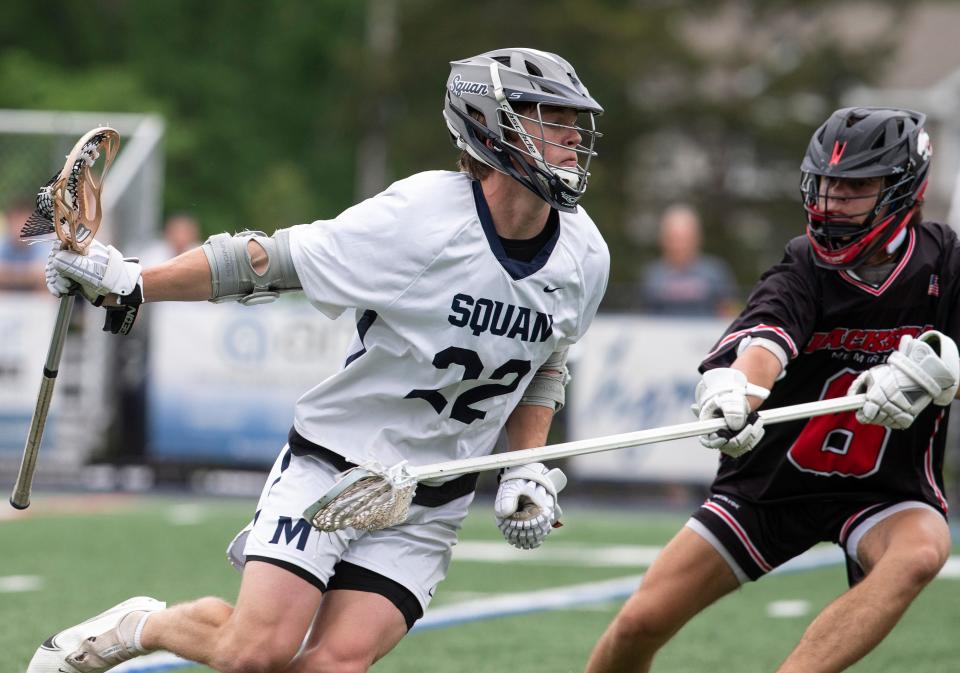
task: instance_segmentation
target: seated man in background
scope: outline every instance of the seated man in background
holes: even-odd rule
[[[198,220],[193,214],[186,212],[178,212],[169,216],[164,222],[162,237],[155,241],[139,254],[139,258],[143,266],[150,266],[167,261],[201,244],[201,230]]]
[[[665,210],[661,218],[659,238],[661,257],[649,264],[642,273],[639,288],[639,303],[644,312],[661,315],[682,316],[729,316],[735,314],[736,300],[736,284],[732,272],[722,259],[700,253],[702,236],[700,217],[691,205],[676,203]]]

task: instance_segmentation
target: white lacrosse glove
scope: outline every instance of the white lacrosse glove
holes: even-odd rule
[[[102,304],[102,298],[109,294],[116,294],[122,297],[130,296],[140,283],[142,268],[137,259],[125,259],[117,249],[94,240],[83,256],[73,251],[54,248],[49,255],[45,271],[47,286],[50,292],[58,297],[69,292],[75,282],[79,286],[82,293],[88,300],[97,305]]]
[[[54,255],[60,251],[56,245],[50,252],[45,268],[45,275],[46,285],[50,293],[59,298],[60,297],[69,294],[76,285],[72,280],[60,274],[54,267],[52,263]]]
[[[881,425],[896,429],[907,429],[930,402],[940,406],[948,406],[956,395],[960,378],[960,359],[956,343],[949,337],[932,329],[915,338],[906,335],[901,339],[898,350],[892,353],[884,364],[877,365],[861,373],[854,381],[847,394],[865,393],[866,400],[862,408],[855,413],[858,422]]]
[[[552,529],[559,525],[558,521],[562,513],[557,501],[557,494],[566,486],[567,478],[559,468],[548,469],[541,463],[533,463],[507,469],[502,473],[495,503],[495,514],[498,527],[507,541],[519,549],[532,549],[540,546]]]
[[[769,396],[769,390],[748,382],[745,374],[739,370],[728,368],[717,368],[706,371],[697,385],[695,392],[695,402],[690,409],[702,420],[723,417],[728,427],[701,437],[700,442],[704,447],[718,450],[731,457],[738,457],[752,449],[764,435],[763,421],[757,413],[751,410],[747,395],[754,396],[764,400]]]

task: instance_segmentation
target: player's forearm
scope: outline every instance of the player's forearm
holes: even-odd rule
[[[200,301],[209,299],[212,294],[212,275],[206,256],[201,248],[195,248],[161,264],[143,270],[142,275],[144,302],[175,301]],[[104,301],[104,305],[111,306],[119,305],[117,295],[109,294]]]
[[[161,264],[144,270],[143,277],[144,298],[146,302],[167,301],[198,301],[210,299],[212,292],[212,275],[207,258],[202,249],[198,247]]]
[[[521,405],[516,407],[508,419],[506,425],[506,429],[509,447],[510,451],[541,446],[546,444],[548,434],[554,413],[552,409],[544,406],[530,405]]]
[[[748,382],[770,390],[773,386],[782,369],[780,361],[772,352],[762,347],[756,346],[747,348],[733,363],[732,368],[742,371],[746,375]],[[749,395],[751,406],[754,410],[759,407],[762,401],[758,398]]]

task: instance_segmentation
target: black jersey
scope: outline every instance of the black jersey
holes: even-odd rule
[[[783,259],[760,278],[745,308],[702,363],[700,370],[728,366],[736,359],[738,345],[745,337],[766,338],[781,346],[789,360],[783,379],[776,382],[764,407],[770,408],[843,396],[858,373],[886,360],[905,334],[915,335],[934,328],[960,342],[960,244],[954,231],[939,223],[925,222],[909,229],[902,258],[881,287],[870,286],[849,272],[827,270],[816,266],[808,239],[797,237],[788,244]],[[854,499],[873,502],[889,499],[920,499],[946,512],[942,473],[948,407],[928,406],[907,430],[894,430],[877,425],[860,424],[851,412],[768,426],[763,440],[751,451],[737,459],[723,456],[713,490],[757,502],[823,499]]]

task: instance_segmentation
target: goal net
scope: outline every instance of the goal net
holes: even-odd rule
[[[121,132],[121,148],[104,185],[103,220],[97,236],[101,242],[114,244],[122,251],[129,243],[150,240],[160,228],[163,171],[163,121],[155,116],[112,113],[85,113],[13,110],[0,111],[0,213],[25,199],[31,199],[52,174],[61,168],[65,156],[79,137],[94,127],[109,125]],[[102,332],[102,316],[83,302],[77,302],[61,362],[58,380],[38,462],[38,483],[75,480],[77,470],[105,445],[105,435],[117,407],[113,399],[117,379],[128,374],[115,364],[116,339]],[[57,302],[39,287],[31,290],[0,288],[0,476],[12,479],[18,466],[41,378],[42,369],[57,309]],[[0,219],[0,240],[7,238],[14,223]]]

